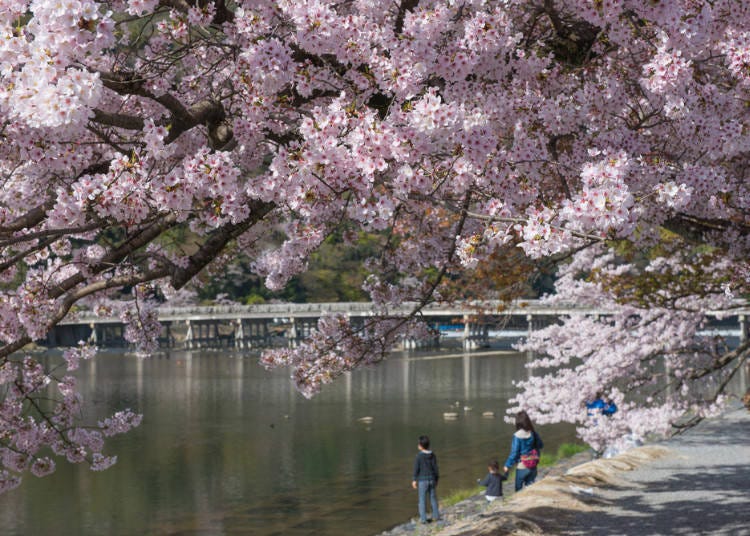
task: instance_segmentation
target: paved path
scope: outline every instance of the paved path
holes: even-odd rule
[[[664,444],[674,453],[620,476],[632,486],[609,489],[596,490],[597,497],[609,505],[600,510],[576,513],[572,526],[559,532],[561,536],[635,535],[639,536],[666,535],[692,536],[697,535],[728,536],[750,536],[750,412],[742,408],[733,410],[719,418],[705,421],[682,436],[675,438]]]

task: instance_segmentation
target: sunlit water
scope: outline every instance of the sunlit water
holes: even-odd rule
[[[287,371],[264,371],[254,356],[221,352],[179,352],[144,360],[126,354],[104,354],[83,365],[79,375],[87,406],[94,418],[128,407],[144,414],[142,427],[110,442],[106,453],[119,456],[116,466],[100,474],[61,462],[56,473],[43,479],[27,477],[20,488],[0,497],[0,521],[3,535],[251,534],[256,535],[371,535],[415,516],[417,496],[409,484],[418,435],[429,434],[442,471],[438,494],[472,486],[485,472],[488,459],[507,457],[512,427],[503,421],[508,399],[514,392],[511,380],[526,377],[525,355],[507,353],[405,357],[396,355],[378,367],[357,371],[328,387],[314,400],[306,400],[293,389]],[[575,438],[571,426],[539,427],[549,450]],[[445,412],[459,413],[455,420],[445,420]],[[496,418],[482,417],[490,410]]]

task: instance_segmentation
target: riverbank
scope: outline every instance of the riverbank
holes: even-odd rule
[[[436,524],[420,525],[416,523],[416,517],[407,523],[402,524],[380,533],[376,536],[408,536],[434,534],[448,534],[449,529],[475,523],[484,524],[487,519],[495,518],[495,510],[506,512],[511,499],[515,496],[513,489],[513,477],[503,483],[504,500],[495,502],[491,504],[487,502],[483,494],[477,494],[450,506],[441,506],[442,523]],[[560,477],[573,468],[580,466],[592,460],[592,453],[587,451],[578,453],[572,456],[560,459],[551,465],[539,468],[538,483],[544,479]]]
[[[555,465],[542,474],[536,484],[517,494],[507,495],[505,501],[488,504],[480,494],[445,509],[442,526],[418,525],[411,522],[382,533],[378,536],[432,535],[447,536],[495,536],[555,534],[560,536],[605,535],[705,535],[750,536],[750,413],[746,408],[734,407],[720,417],[705,421],[683,435],[664,442],[633,449],[614,458],[591,460],[589,455],[581,454]]]

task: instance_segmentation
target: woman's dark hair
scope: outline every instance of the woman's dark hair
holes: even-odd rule
[[[516,430],[522,429],[529,432],[534,432],[534,428],[530,418],[525,411],[521,410],[516,414],[515,421],[515,426]]]
[[[421,447],[426,450],[428,450],[430,446],[430,440],[428,436],[424,435],[423,435],[419,437],[418,442]]]

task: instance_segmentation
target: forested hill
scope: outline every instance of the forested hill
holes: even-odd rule
[[[278,292],[272,292],[264,286],[262,278],[251,272],[251,259],[241,255],[226,262],[225,268],[200,275],[202,280],[195,285],[201,302],[211,302],[224,299],[246,304],[260,303],[277,300],[299,303],[312,302],[335,302],[370,301],[367,295],[361,288],[368,274],[365,265],[368,260],[377,259],[381,253],[387,238],[381,235],[370,233],[359,233],[354,241],[346,241],[339,232],[328,237],[318,251],[311,255],[307,271],[291,279],[286,288]],[[550,270],[532,269],[530,262],[518,252],[517,256],[507,254],[492,264],[448,278],[443,292],[447,296],[508,298],[521,297],[534,298],[552,288],[553,280]]]

